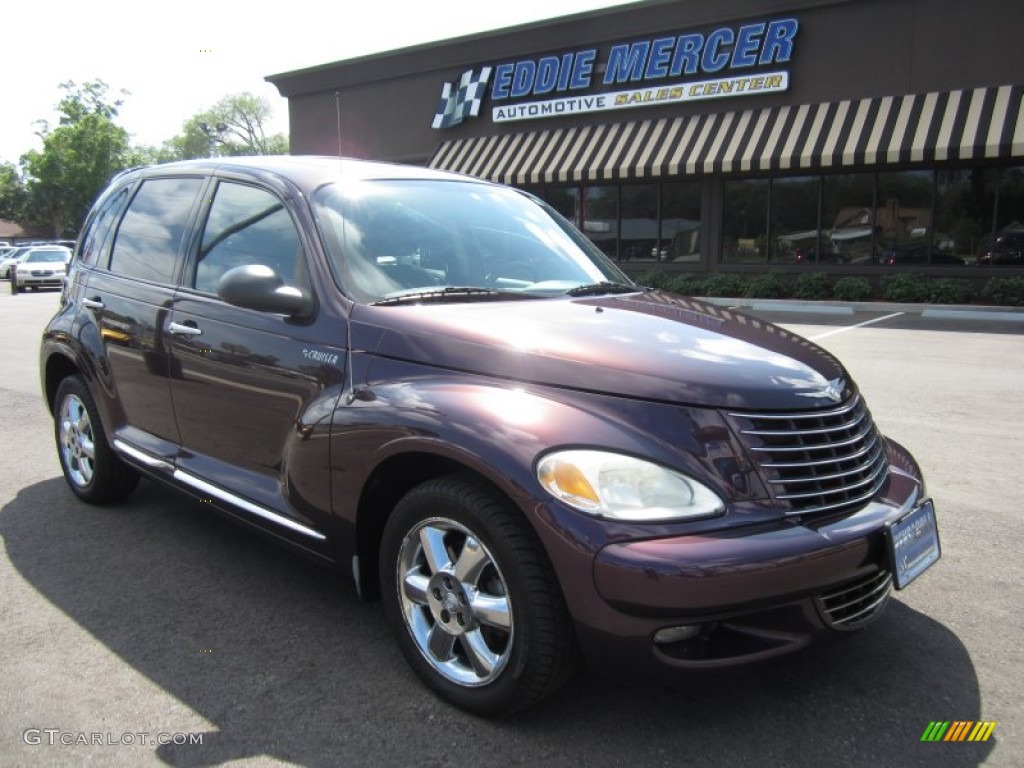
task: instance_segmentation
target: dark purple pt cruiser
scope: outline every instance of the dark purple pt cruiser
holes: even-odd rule
[[[706,303],[638,286],[548,205],[518,190],[423,169],[327,158],[278,157],[183,162],[134,170],[114,178],[85,223],[57,312],[41,340],[41,379],[63,472],[72,491],[87,503],[112,503],[129,495],[142,475],[175,486],[259,531],[352,575],[361,596],[379,599],[411,668],[440,696],[472,712],[501,715],[534,704],[562,684],[581,658],[597,669],[635,678],[765,659],[800,648],[817,632],[858,630],[880,616],[893,590],[904,587],[940,556],[934,509],[912,456],[879,433],[853,380],[830,353],[774,325]]]

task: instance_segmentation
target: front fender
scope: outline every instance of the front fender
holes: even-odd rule
[[[354,523],[362,490],[375,469],[396,456],[423,454],[471,469],[517,500],[531,504],[551,500],[536,479],[534,467],[540,455],[557,448],[586,447],[600,448],[645,458],[683,471],[708,485],[723,497],[739,502],[767,497],[764,488],[733,436],[715,409],[694,408],[514,382],[455,372],[444,372],[396,361],[375,361],[372,367],[374,376],[337,404],[331,430],[335,515]]]

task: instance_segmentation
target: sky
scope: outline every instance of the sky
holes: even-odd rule
[[[264,78],[268,75],[620,4],[623,0],[515,0],[506,3],[483,0],[435,0],[428,2],[378,0],[368,3],[289,0],[279,3],[233,3],[187,0],[139,4],[112,0],[8,0],[2,15],[3,34],[0,38],[0,162],[17,163],[22,153],[43,147],[34,121],[45,119],[56,126],[55,106],[61,98],[60,82],[105,81],[112,95],[127,89],[117,122],[130,132],[134,144],[158,146],[180,132],[184,121],[231,93],[249,92],[267,98],[275,112],[268,133],[287,132],[287,102]]]

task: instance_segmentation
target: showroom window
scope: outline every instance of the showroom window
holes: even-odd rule
[[[578,187],[548,187],[542,196],[550,205],[567,219],[578,227],[580,223],[580,191]]]
[[[618,257],[618,188],[613,186],[592,186],[583,188],[582,219],[581,229],[605,254],[614,259]]]
[[[935,201],[933,250],[966,263],[973,262],[991,235],[998,181],[996,168],[977,169],[945,170],[937,171]]]
[[[621,187],[621,198],[620,243],[619,258],[624,261],[634,261],[651,258],[657,253],[659,242],[659,189],[657,184],[628,184]]]
[[[1008,229],[1019,229],[1024,228],[1024,167],[1010,167],[1002,170],[998,187],[998,199],[995,220],[996,235]]]
[[[874,174],[867,173],[829,175],[822,178],[822,229],[817,260],[819,264],[839,264],[860,265],[872,263],[875,222]]]
[[[771,200],[771,230],[772,238],[769,244],[769,261],[775,263],[789,263],[816,262],[818,257],[820,224],[819,218],[821,186],[820,177],[814,176],[777,178],[772,183]]]
[[[658,182],[580,187],[551,186],[535,192],[578,226],[607,255],[621,262],[666,262],[695,263],[701,260],[702,193],[704,184],[700,181]]]
[[[769,190],[770,184],[768,179],[727,180],[724,185],[723,235],[722,242],[722,262],[735,264],[752,263],[765,263],[767,255]]]
[[[661,187],[659,261],[679,263],[698,263],[701,257],[701,183],[696,181],[663,183]]]
[[[1004,169],[970,167],[947,169],[923,169],[846,174],[724,180],[723,189],[722,264],[808,264],[952,267],[987,263],[978,257],[987,251],[994,235],[1024,230],[1024,168],[1014,167]]]

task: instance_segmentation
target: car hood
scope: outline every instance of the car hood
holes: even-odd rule
[[[536,384],[691,405],[740,408],[811,410],[830,406],[849,395],[853,385],[839,362],[825,350],[783,329],[741,313],[658,291],[615,296],[381,306],[357,306],[353,312],[352,350],[430,366]]]

